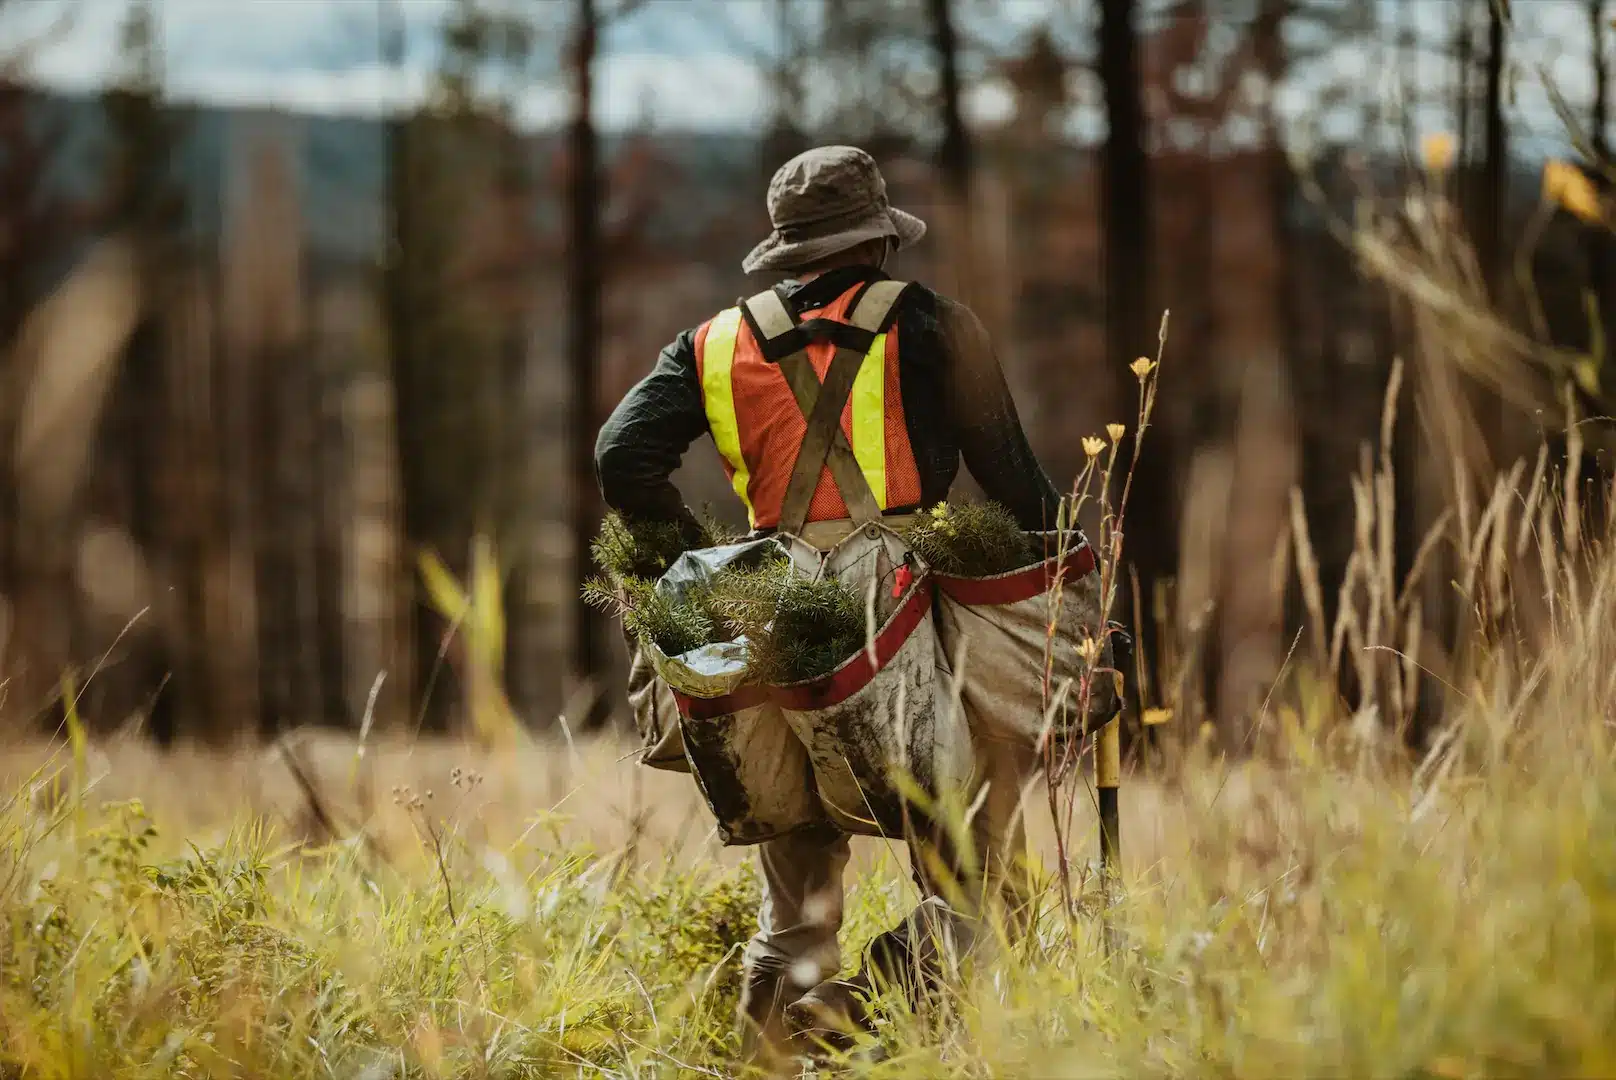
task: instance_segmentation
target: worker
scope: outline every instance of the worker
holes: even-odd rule
[[[967,306],[912,282],[898,294],[886,324],[884,355],[867,354],[858,378],[877,392],[851,395],[841,425],[885,519],[894,524],[945,499],[963,461],[986,497],[1005,506],[1026,530],[1055,529],[1061,497],[1032,452],[987,332]],[[740,305],[682,333],[663,349],[652,371],[628,392],[601,429],[596,448],[597,477],[605,503],[628,521],[680,522],[694,545],[700,541],[697,523],[670,478],[693,441],[710,433],[758,536],[775,529],[807,424],[779,366],[764,355],[748,306]],[[904,925],[877,940],[865,971],[841,981],[838,944],[849,836],[829,827],[759,844],[763,889],[758,931],[745,948],[742,1012],[749,1047],[758,1056],[803,1036],[845,1037],[866,1023],[872,966],[887,973],[908,963],[931,914],[948,905],[932,894]],[[923,220],[889,205],[885,182],[872,156],[852,146],[823,146],[798,155],[777,170],[766,193],[772,232],[743,259],[743,271],[783,275],[774,290],[796,318],[845,321],[870,284],[885,281],[888,256],[916,244],[926,230]],[[976,753],[988,787],[972,825],[994,888],[1009,898],[1026,896],[1014,855],[1026,845],[1017,804],[1037,764],[1030,747],[980,744]],[[827,466],[809,508],[803,538],[825,549],[852,530],[847,509]]]

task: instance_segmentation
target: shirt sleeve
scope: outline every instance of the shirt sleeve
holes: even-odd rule
[[[691,444],[707,432],[708,426],[696,367],[695,330],[687,330],[662,350],[652,371],[627,393],[598,432],[595,456],[597,480],[605,505],[630,520],[676,521],[695,531],[696,522],[671,478]]]
[[[1000,364],[984,326],[968,307],[939,295],[936,302],[946,368],[945,393],[964,463],[986,497],[1010,509],[1024,530],[1055,529],[1061,496],[1034,455],[1024,430]]]

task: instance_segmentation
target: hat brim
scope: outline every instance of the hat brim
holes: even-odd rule
[[[902,251],[924,237],[927,227],[922,219],[895,207],[872,213],[865,221],[850,227],[845,226],[825,235],[787,242],[776,229],[743,259],[742,268],[745,273],[765,271],[787,271],[801,268],[871,240],[888,237],[894,240],[894,251]]]

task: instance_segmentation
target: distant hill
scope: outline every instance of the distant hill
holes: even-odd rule
[[[372,118],[293,114],[278,110],[178,105],[174,110],[185,131],[182,151],[174,165],[176,178],[190,195],[191,229],[200,242],[216,241],[223,227],[226,166],[234,141],[256,129],[274,129],[277,138],[290,139],[295,150],[310,252],[318,259],[361,263],[373,259],[379,242],[384,178],[385,121]],[[715,220],[733,216],[736,198],[757,182],[758,140],[746,135],[649,135],[602,135],[602,149],[608,161],[632,140],[649,140],[655,160],[666,165],[669,185],[678,191],[677,209],[656,213],[649,225],[652,239],[669,242],[698,234]],[[91,199],[100,186],[108,139],[104,113],[94,96],[37,94],[30,105],[38,131],[52,133],[51,184],[68,197]],[[526,137],[540,191],[534,213],[548,226],[559,227],[561,218],[550,166],[564,136],[548,131]]]
[[[352,266],[372,263],[378,250],[384,179],[384,121],[375,118],[287,113],[280,110],[185,105],[174,108],[186,131],[182,151],[174,165],[176,177],[190,194],[191,230],[204,246],[218,241],[225,220],[226,166],[236,141],[260,129],[288,141],[298,166],[308,254],[318,263]],[[716,223],[754,217],[761,226],[763,173],[760,139],[754,135],[649,131],[641,134],[602,134],[603,154],[610,161],[632,143],[649,149],[656,173],[665,173],[666,190],[647,223],[646,239],[677,259],[684,250],[698,262],[710,257],[698,242]],[[51,182],[66,195],[90,199],[100,186],[107,141],[106,117],[94,96],[36,93],[30,106],[40,130],[53,132],[58,140],[52,155]],[[533,213],[546,231],[558,236],[563,227],[555,161],[565,135],[554,130],[526,136],[538,190]],[[1037,148],[1038,172],[1077,176],[1093,151],[1081,146],[1051,144]],[[1538,194],[1538,163],[1515,162],[1510,185],[1512,212],[1528,213]],[[1292,209],[1292,224],[1305,234],[1323,226],[1317,208],[1300,199]],[[983,164],[1009,169],[1003,146],[984,147]],[[1324,186],[1348,211],[1346,185],[1327,181]],[[1390,176],[1397,163],[1384,159],[1372,171]],[[1327,177],[1340,172],[1328,163],[1321,169]]]

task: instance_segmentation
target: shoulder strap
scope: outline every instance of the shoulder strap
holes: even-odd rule
[[[828,467],[852,519],[862,525],[878,520],[882,512],[842,429],[841,418],[865,353],[839,347],[821,385],[805,352],[797,353],[781,361],[779,366],[806,420],[805,432],[781,506],[780,530],[800,536],[823,468]]]
[[[848,321],[821,319],[803,323],[773,288],[755,295],[739,305],[766,358],[778,364],[805,418],[806,430],[781,506],[780,531],[792,534],[801,533],[822,470],[828,466],[852,518],[861,525],[880,520],[880,508],[845,437],[840,421],[854,382],[867,353],[878,334],[890,328],[898,300],[908,283],[883,280],[865,286],[856,299]],[[822,385],[805,353],[809,342],[829,337],[837,348]]]
[[[775,289],[765,290],[739,303],[745,319],[767,361],[776,363],[816,342],[828,341],[838,347],[867,353],[876,335],[889,329],[896,315],[898,300],[909,283],[882,279],[865,285],[857,293],[848,317],[844,319],[818,318],[802,321],[796,312]]]
[[[876,281],[868,285],[855,301],[849,319],[852,325],[871,334],[879,334],[889,329],[897,314],[897,303],[902,294],[910,287],[910,283],[886,279]]]
[[[776,290],[768,289],[738,303],[750,327],[760,343],[776,341],[796,328],[799,321],[794,311],[789,308]]]

